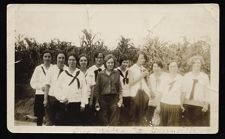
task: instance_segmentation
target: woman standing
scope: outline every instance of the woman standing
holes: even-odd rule
[[[43,118],[45,115],[44,101],[45,87],[46,75],[47,75],[49,70],[51,66],[51,63],[52,55],[50,51],[47,50],[43,52],[43,57],[42,55],[43,60],[43,64],[40,65],[36,67],[33,73],[30,83],[31,87],[36,90],[35,94],[34,109],[34,114],[37,118],[37,126],[41,126],[43,123]]]
[[[56,87],[56,83],[58,79],[62,72],[68,68],[65,64],[65,62],[66,56],[64,52],[60,51],[59,50],[56,56],[56,64],[52,66],[52,67],[49,71],[49,73],[46,78],[46,87],[45,92],[44,103],[46,110],[46,125],[49,126],[58,125],[62,125],[63,121],[60,121],[64,115],[64,104],[58,101],[55,96],[57,96],[55,89]]]
[[[120,119],[120,125],[125,126],[127,126],[129,121],[130,121],[130,102],[131,100],[129,86],[128,69],[129,61],[128,57],[124,56],[122,56],[119,61],[120,66],[116,69],[119,71],[120,75],[120,81],[122,89],[123,103],[122,108],[121,106]]]
[[[207,97],[208,95],[209,78],[207,74],[201,71],[201,68],[204,63],[204,61],[202,57],[197,55],[190,58],[189,62],[188,64],[192,67],[191,71],[184,76],[183,89],[182,104],[184,111],[185,126],[209,126],[209,119],[210,115],[209,102]]]
[[[59,101],[65,104],[66,113],[65,117],[64,117],[66,121],[66,125],[80,125],[81,123],[80,111],[84,111],[85,105],[86,103],[87,105],[87,88],[85,80],[85,76],[83,72],[82,72],[76,67],[77,61],[77,59],[75,55],[73,54],[69,54],[68,57],[68,66],[69,64],[68,70],[62,71],[64,72],[60,75],[58,80],[57,83],[58,89],[56,90],[60,92],[56,94],[60,94],[57,98]]]
[[[179,126],[180,124],[181,105],[181,91],[182,77],[179,73],[178,75],[178,66],[176,62],[174,61],[169,63],[169,73],[167,77],[163,80],[162,85],[162,96],[160,102],[160,125],[163,126]]]
[[[153,97],[149,88],[147,85],[147,81],[146,77],[149,76],[149,72],[143,66],[147,60],[147,57],[144,52],[139,52],[137,62],[132,66],[130,68],[128,72],[129,72],[129,83],[131,99],[131,108],[130,113],[131,118],[129,124],[130,125],[145,125],[147,121],[146,117],[146,113],[147,111],[149,98]]]
[[[101,125],[108,126],[115,126],[119,124],[119,108],[117,107],[121,107],[122,103],[122,97],[120,79],[120,75],[118,71],[113,69],[115,68],[115,65],[116,59],[112,54],[108,54],[105,58],[105,67],[106,69],[99,73],[97,78],[96,85],[96,103],[95,107],[100,109],[99,113],[99,117]]]
[[[150,87],[151,91],[155,94],[155,98],[150,100],[148,106],[147,118],[149,122],[150,125],[152,125],[152,118],[154,114],[156,107],[159,106],[160,102],[160,91],[162,84],[163,79],[164,81],[165,76],[167,76],[167,72],[166,74],[163,70],[162,72],[163,65],[162,63],[158,61],[158,62],[153,63],[152,70],[153,68],[153,73],[149,76],[148,80],[148,84]]]
[[[88,64],[88,59],[86,55],[85,54],[81,54],[79,57],[79,62],[78,64],[81,72],[83,72],[85,76],[85,80],[87,87],[87,89],[90,89],[90,81],[87,77],[87,72],[88,66],[89,62]],[[85,110],[81,113],[82,125],[91,125],[90,115],[92,115],[92,113],[90,108],[88,104],[90,103],[90,92],[92,91],[88,90],[87,91],[87,97],[88,101],[86,105],[85,106]]]
[[[95,90],[95,87],[97,79],[98,73],[104,70],[105,68],[103,62],[104,64],[104,54],[101,52],[97,52],[94,54],[94,58],[95,64],[89,68],[88,67],[87,74],[88,90],[88,94],[90,94],[89,106],[91,111],[91,115],[89,117],[90,122],[91,120],[91,125],[99,125],[99,118],[98,120],[99,110],[98,112],[95,108],[96,100],[96,94],[94,94]]]

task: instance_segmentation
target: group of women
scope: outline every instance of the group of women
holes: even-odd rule
[[[57,61],[55,65],[51,64],[52,60],[52,55],[50,51],[46,50],[43,54],[43,64],[36,67],[32,76],[30,83],[32,88],[36,90],[34,106],[34,113],[37,118],[37,126],[43,125],[43,119],[45,116],[45,125],[50,126],[58,125],[65,126],[77,126],[81,125],[96,126],[155,126],[209,126],[209,116],[210,106],[207,98],[208,94],[209,79],[207,74],[200,70],[205,60],[200,56],[195,56],[191,57],[188,63],[191,70],[183,76],[179,72],[179,67],[176,61],[169,62],[168,67],[164,68],[161,62],[155,61],[149,71],[144,65],[147,61],[147,57],[145,53],[141,51],[137,54],[137,59],[133,65],[130,65],[130,60],[127,56],[122,56],[117,60],[113,54],[104,55],[103,53],[99,52],[94,55],[95,64],[90,66],[88,62],[88,58],[85,54],[81,54],[78,58],[75,54],[71,53],[67,55],[60,51],[56,56]],[[168,72],[163,71],[163,69],[168,69]],[[120,64],[116,67],[116,62]],[[158,123],[156,119],[158,115]]]

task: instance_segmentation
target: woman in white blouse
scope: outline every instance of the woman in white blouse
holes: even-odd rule
[[[45,110],[43,102],[44,102],[45,87],[46,77],[48,73],[50,66],[51,68],[51,63],[52,55],[50,51],[47,50],[43,52],[43,64],[37,66],[35,69],[31,78],[30,84],[32,88],[36,90],[35,94],[34,109],[34,114],[37,118],[37,126],[41,126],[43,123],[43,118],[45,115]]]
[[[184,112],[185,126],[209,126],[209,117],[210,113],[209,108],[208,94],[209,78],[207,74],[202,71],[201,72],[201,68],[204,63],[202,56],[197,55],[192,57],[191,57],[188,63],[191,67],[191,71],[184,75],[183,87],[183,93],[182,100],[183,108]]]
[[[85,77],[84,73],[80,71],[81,70],[77,68],[77,59],[75,55],[73,54],[69,54],[68,57],[68,66],[69,64],[68,70],[63,71],[63,72],[59,77],[58,81],[57,82],[57,90],[58,92],[56,97],[60,102],[65,104],[66,113],[65,117],[64,117],[66,121],[66,125],[80,125],[81,123],[80,111],[84,111],[85,105],[86,103],[87,105],[87,86],[85,81]]]
[[[127,56],[123,55],[122,55],[119,60],[119,65],[121,66],[117,67],[117,71],[118,70],[120,74],[120,79],[122,91],[123,100],[123,104],[121,108],[120,115],[120,125],[125,126],[127,126],[130,120],[130,105],[131,107],[130,103],[131,99],[129,87],[129,77],[128,79],[129,74],[128,70],[129,58]]]
[[[147,118],[150,124],[151,126],[152,124],[152,118],[155,110],[158,105],[159,107],[160,95],[160,89],[162,85],[162,81],[164,80],[165,76],[167,76],[167,72],[166,74],[162,69],[163,69],[163,65],[160,61],[156,61],[158,62],[153,63],[152,70],[153,68],[153,72],[148,78],[148,86],[150,86],[151,91],[155,94],[155,98],[154,99],[150,99],[149,102],[148,107]]]
[[[182,77],[179,73],[178,75],[178,66],[176,62],[174,61],[169,63],[169,73],[167,77],[166,76],[162,83],[162,88],[161,90],[162,96],[160,100],[160,125],[163,126],[178,126],[180,125],[181,103],[181,91]]]
[[[81,54],[79,57],[79,62],[78,64],[81,71],[82,72],[83,72],[85,76],[85,80],[87,87],[88,91],[87,89],[87,96],[88,101],[86,105],[85,104],[85,108],[84,112],[81,113],[82,125],[91,125],[90,115],[92,115],[91,109],[90,108],[88,104],[89,104],[90,100],[90,84],[91,84],[90,81],[87,76],[88,72],[87,72],[89,61],[88,63],[88,58],[86,54]]]
[[[132,66],[129,69],[129,77],[128,75],[129,80],[129,84],[131,100],[130,105],[131,105],[130,110],[130,120],[129,125],[145,125],[147,120],[146,118],[146,114],[148,106],[148,102],[151,97],[153,97],[153,93],[152,95],[151,92],[147,84],[147,78],[149,75],[149,73],[146,68],[143,67],[143,66],[147,60],[147,57],[145,53],[141,51],[138,54],[137,62]]]

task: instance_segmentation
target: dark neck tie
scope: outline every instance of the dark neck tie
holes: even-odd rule
[[[168,84],[169,86],[169,90],[167,91],[169,91],[173,88],[174,84],[176,81],[174,81]]]
[[[46,77],[46,73],[42,65],[41,67],[43,72]]]
[[[197,79],[193,79],[193,83],[191,93],[189,99],[190,100],[192,100],[194,98],[194,94],[196,83],[199,81]]]
[[[73,83],[76,78],[77,82],[77,86],[79,90],[80,87],[80,82],[78,78],[76,77],[79,75],[80,71],[77,71],[75,76],[71,75],[66,69],[65,72],[68,76],[73,77],[72,81],[67,85],[69,86]]]
[[[63,71],[63,69],[59,69],[59,71],[57,79],[58,79],[60,75]]]
[[[102,71],[101,67],[100,69],[99,67],[98,69],[94,71],[95,77],[95,82],[97,80],[97,76],[100,71]]]
[[[123,83],[124,85],[129,83],[128,75],[128,71],[126,71],[125,76],[123,74],[121,70],[119,68],[118,70],[120,74],[123,78]]]

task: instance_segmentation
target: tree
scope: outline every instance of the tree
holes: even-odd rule
[[[94,54],[97,52],[102,52],[106,53],[110,51],[108,50],[107,46],[105,46],[103,41],[102,40],[97,38],[97,34],[93,33],[92,32],[87,30],[88,29],[84,29],[82,32],[82,37],[80,39],[80,45],[81,47],[79,53],[82,54],[80,53],[85,53],[88,57],[89,63],[90,65],[94,64]]]
[[[112,52],[119,60],[120,58],[120,57],[124,55],[128,57],[133,63],[134,61],[134,57],[139,49],[134,47],[134,44],[132,43],[130,38],[126,38],[122,36],[121,37],[119,41],[115,50],[112,50]]]
[[[156,61],[161,61],[164,66],[164,70],[168,70],[168,65],[171,60],[175,60],[178,63],[179,67],[179,71],[182,75],[183,74],[189,71],[190,71],[190,67],[187,63],[188,59],[194,55],[200,55],[204,57],[205,63],[202,68],[204,72],[206,72],[209,76],[210,72],[210,45],[205,41],[200,40],[196,42],[190,43],[184,36],[182,44],[181,42],[169,44],[168,42],[164,42],[160,40],[156,37],[157,38],[148,38],[144,46],[144,51],[147,54],[149,61],[146,65],[149,69],[151,68],[153,63]]]

